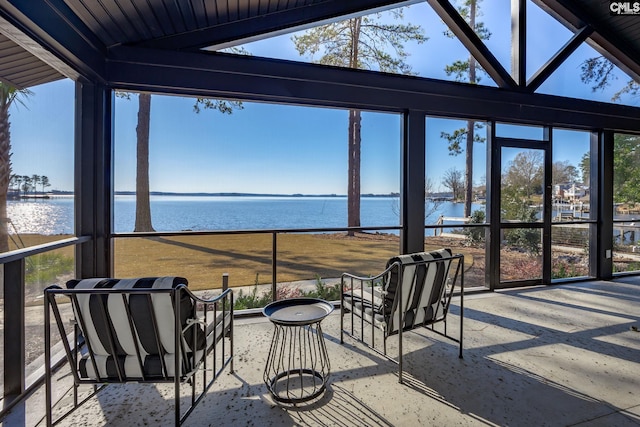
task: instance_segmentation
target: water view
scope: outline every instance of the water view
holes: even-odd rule
[[[157,231],[262,229],[297,228],[334,228],[345,227],[347,223],[347,197],[303,197],[285,196],[281,197],[227,196],[171,196],[151,196],[152,224]],[[73,234],[73,221],[74,199],[70,196],[38,200],[21,200],[8,202],[8,212],[10,232],[16,234]],[[363,197],[361,205],[361,222],[363,227],[374,226],[399,226],[399,205],[397,197]],[[134,229],[135,209],[135,196],[115,196],[114,217],[114,232],[130,232]],[[442,202],[427,217],[427,223],[435,223],[439,216],[462,217],[464,203]],[[477,204],[472,209],[483,209],[482,205]]]

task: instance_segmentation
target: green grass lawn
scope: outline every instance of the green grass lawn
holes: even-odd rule
[[[156,275],[178,275],[188,278],[192,289],[208,289],[220,287],[222,273],[229,273],[231,287],[272,283],[273,240],[270,234],[257,235],[187,236],[160,238],[118,239],[115,244],[115,275],[121,277]],[[384,268],[385,260],[398,253],[398,238],[386,238],[374,239],[359,237],[337,239],[328,236],[307,234],[284,234],[277,236],[277,267],[277,283],[304,280],[339,277],[345,270],[361,274],[372,274]]]
[[[228,272],[231,287],[250,286],[257,284],[270,284],[272,280],[273,238],[271,234],[208,235],[165,237],[120,238],[114,240],[114,277],[181,276],[189,279],[189,287],[194,290],[215,289],[221,287],[221,275]],[[383,271],[387,259],[399,253],[399,238],[394,235],[359,233],[352,237],[341,234],[278,234],[276,242],[276,259],[277,283],[297,281],[338,278],[344,271],[360,275],[373,275]],[[66,247],[53,252],[69,272],[60,272],[58,268],[48,266],[58,277],[60,284],[73,276],[74,247]],[[27,235],[21,236],[25,245],[32,246],[71,236],[49,236]],[[469,267],[473,262],[473,257],[466,252],[465,264]],[[55,283],[55,279],[47,276],[46,285]],[[44,262],[39,262],[40,267],[48,265]],[[50,255],[46,261],[52,262]]]

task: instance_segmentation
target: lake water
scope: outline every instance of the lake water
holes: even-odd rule
[[[202,196],[151,196],[152,223],[156,231],[207,230],[271,229],[292,228],[338,228],[347,226],[347,197],[256,197],[244,196],[234,197]],[[7,205],[10,233],[73,234],[74,197],[54,197],[46,200],[31,200],[9,201]],[[377,226],[399,226],[399,205],[397,197],[363,197],[361,203],[361,223],[362,227]],[[133,232],[135,217],[135,196],[116,196],[114,210],[114,232]],[[464,207],[462,203],[442,202],[434,213],[429,216],[428,222],[434,223],[440,215],[461,218]],[[481,209],[482,205],[474,205],[473,209]]]

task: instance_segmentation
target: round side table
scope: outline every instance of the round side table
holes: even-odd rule
[[[295,298],[271,303],[264,307],[263,313],[274,325],[274,332],[263,376],[265,384],[275,400],[284,403],[297,403],[309,401],[321,395],[326,388],[330,371],[330,364],[320,323],[327,316],[333,311],[333,306],[324,300],[313,298]]]

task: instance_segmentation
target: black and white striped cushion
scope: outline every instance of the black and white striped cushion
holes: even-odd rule
[[[434,251],[402,255],[388,259],[387,268],[398,261],[401,265],[402,278],[398,277],[398,270],[392,270],[389,280],[385,289],[383,305],[383,313],[385,318],[390,320],[389,332],[397,331],[400,312],[405,312],[404,327],[411,327],[416,324],[429,323],[435,319],[440,306],[439,302],[443,292],[447,272],[450,261],[421,264],[411,264],[416,262],[429,261],[448,258],[452,256],[452,252],[448,247]],[[403,284],[402,301],[395,301],[398,284]]]
[[[393,257],[388,260],[386,268],[391,267],[395,263],[400,263],[400,269],[392,269],[380,293],[377,287],[367,287],[346,292],[343,302],[348,310],[352,310],[382,328],[386,328],[387,333],[394,333],[398,331],[400,313],[405,313],[404,324],[406,329],[418,324],[428,324],[432,322],[443,314],[441,300],[448,271],[452,254],[451,249],[442,249],[434,251],[410,254]],[[403,286],[402,301],[396,301],[397,287],[401,282]],[[439,260],[443,262],[415,264],[425,261]],[[402,279],[398,276],[402,271]]]
[[[175,325],[174,309],[169,292],[153,294],[126,294],[126,304],[122,294],[77,294],[79,312],[75,315],[82,318],[80,325],[94,355],[98,373],[96,374],[92,361],[87,354],[80,362],[81,377],[96,379],[118,379],[118,364],[121,372],[127,379],[135,379],[173,376],[175,347],[174,329]],[[155,278],[120,279],[95,279],[73,280],[66,283],[69,289],[119,289],[125,291],[132,289],[172,289],[181,284],[187,285],[187,279],[178,277],[159,277]],[[186,293],[182,293],[180,304],[180,323],[184,329],[189,318],[193,318],[195,309],[192,301]],[[200,328],[196,346],[198,351],[204,347],[204,334]],[[194,337],[185,335],[185,343],[188,351]],[[163,373],[161,357],[164,359],[167,372]],[[137,354],[137,348],[140,353],[140,360]],[[188,328],[192,335],[194,329]]]

